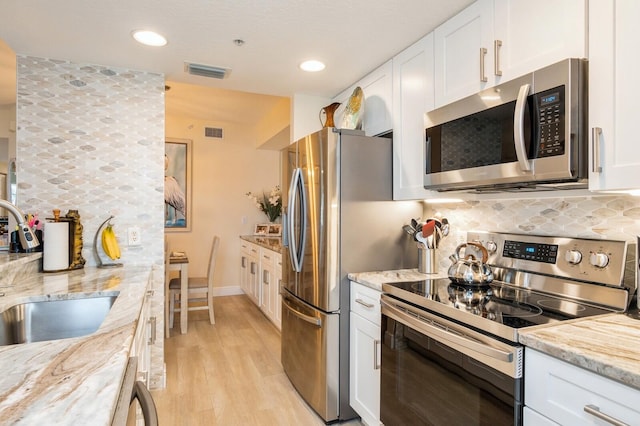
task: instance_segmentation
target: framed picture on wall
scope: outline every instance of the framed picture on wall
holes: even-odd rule
[[[165,142],[165,150],[164,167],[165,171],[164,184],[165,214],[165,231],[191,231],[191,203],[192,151],[192,141],[183,139],[171,139],[167,138]]]

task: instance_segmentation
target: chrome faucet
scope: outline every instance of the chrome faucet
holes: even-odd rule
[[[24,214],[14,205],[8,201],[0,199],[0,207],[8,210],[14,217],[18,225],[18,232],[20,241],[23,249],[31,249],[39,246],[40,243],[32,230],[25,222]]]

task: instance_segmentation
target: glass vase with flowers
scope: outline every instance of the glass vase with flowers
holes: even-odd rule
[[[257,208],[261,210],[268,218],[269,222],[275,222],[280,217],[282,210],[282,199],[280,187],[278,184],[268,193],[263,192],[261,196],[257,196],[250,192],[246,193],[247,197],[253,200]]]

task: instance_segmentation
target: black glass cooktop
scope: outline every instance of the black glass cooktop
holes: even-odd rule
[[[464,321],[465,314],[483,318],[515,329],[558,321],[609,313],[609,310],[516,287],[495,281],[485,286],[464,286],[455,284],[447,278],[441,279],[383,284],[383,292],[404,301],[429,309],[434,309],[442,315],[447,316],[449,311],[454,318]]]

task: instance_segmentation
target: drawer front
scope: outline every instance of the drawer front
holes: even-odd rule
[[[530,408],[525,406],[523,412],[523,422],[524,426],[559,426],[558,424],[548,419]]]
[[[364,318],[379,326],[381,325],[380,298],[381,292],[353,281],[351,283],[350,310],[360,315]]]
[[[635,389],[545,354],[527,348],[525,356],[525,405],[559,424],[601,425],[608,424],[601,419],[606,416],[630,425],[640,425],[640,390]]]

